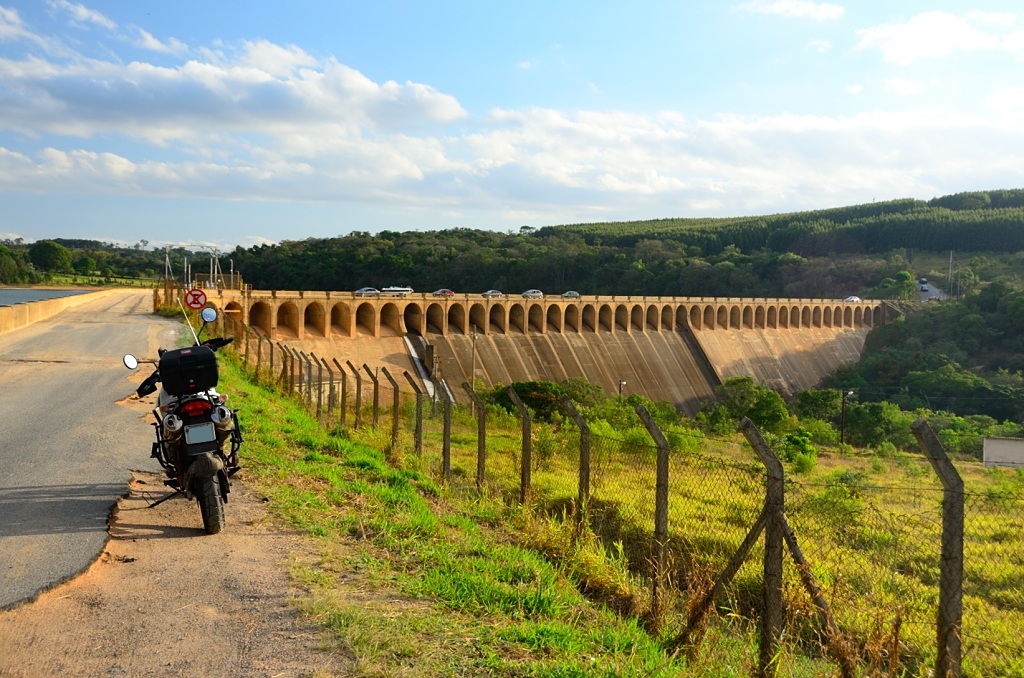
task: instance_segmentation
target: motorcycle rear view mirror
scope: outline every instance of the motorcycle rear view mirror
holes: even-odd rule
[[[215,309],[210,307],[207,307],[202,310],[201,315],[202,318],[205,323],[209,323],[214,322],[217,318],[217,313]]]
[[[139,361],[135,356],[130,354],[126,354],[123,358],[123,362],[126,367],[131,370],[137,369],[139,366]]]

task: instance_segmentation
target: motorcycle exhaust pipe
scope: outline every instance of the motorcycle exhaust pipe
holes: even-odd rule
[[[223,405],[214,408],[211,414],[211,418],[215,425],[218,444],[223,444],[225,440],[229,437],[234,427],[234,419],[231,411]]]
[[[211,413],[211,418],[217,429],[229,429],[233,427],[233,417],[231,411],[224,406],[216,406]]]
[[[168,414],[163,421],[165,439],[169,440],[173,440],[179,437],[183,431],[183,422],[181,418],[174,414]]]

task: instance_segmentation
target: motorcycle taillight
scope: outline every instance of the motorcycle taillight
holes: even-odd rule
[[[178,408],[177,413],[180,416],[194,417],[207,414],[212,411],[212,405],[209,401],[202,399],[194,399],[185,403]]]

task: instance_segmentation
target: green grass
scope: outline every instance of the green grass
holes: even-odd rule
[[[756,665],[762,546],[758,544],[720,601],[696,655],[688,660],[664,654],[664,642],[682,628],[688,605],[723,568],[757,516],[763,496],[763,473],[743,440],[711,440],[696,432],[683,434],[671,458],[670,541],[672,560],[689,588],[673,592],[661,632],[649,634],[650,587],[642,575],[648,571],[653,515],[653,448],[595,437],[591,504],[593,532],[577,533],[568,517],[577,491],[578,435],[534,427],[535,461],[530,504],[517,507],[521,429],[517,417],[494,412],[488,414],[487,482],[481,495],[476,494],[476,420],[460,407],[453,412],[452,480],[440,483],[441,417],[425,420],[423,457],[412,454],[412,405],[403,414],[401,443],[391,450],[389,406],[378,430],[327,430],[278,393],[250,385],[230,366],[227,375],[237,400],[260,414],[244,453],[276,512],[324,544],[355,543],[359,556],[334,554],[299,577],[312,582],[308,611],[329,626],[366,675],[749,675]],[[941,492],[932,470],[919,456],[889,451],[886,457],[845,448],[821,449],[815,466],[788,477],[787,513],[829,603],[865,672],[888,670],[890,648],[899,646],[899,675],[920,676],[934,660]],[[1020,524],[1023,477],[967,461],[957,462],[968,489],[964,619],[965,668],[980,675],[1019,675],[1024,606],[1021,598],[1024,533]],[[777,655],[781,675],[834,675],[836,665],[821,658],[823,641],[811,602],[787,556],[785,645]],[[353,571],[374,583],[374,600],[400,601],[385,622],[363,618],[381,611],[362,599],[354,606],[337,590],[338,574]]]
[[[222,361],[222,387],[238,405],[247,437],[242,453],[248,481],[267,497],[270,510],[317,542],[321,560],[293,566],[293,575],[309,592],[300,604],[304,612],[331,632],[333,648],[353,658],[358,675],[644,676],[686,674],[685,661],[667,655],[657,640],[646,633],[636,617],[624,617],[588,600],[580,591],[580,583],[563,568],[529,547],[511,525],[522,518],[502,504],[487,498],[460,499],[417,468],[417,459],[398,469],[389,464],[383,453],[324,428],[291,400],[247,380],[229,359]],[[718,673],[703,675],[745,675],[749,669],[746,648]],[[627,571],[607,575],[626,588],[634,584]]]
[[[158,280],[150,278],[133,278],[114,276],[80,275],[74,274],[46,273],[42,284],[58,286],[84,286],[89,287],[120,286],[152,288],[159,284]]]

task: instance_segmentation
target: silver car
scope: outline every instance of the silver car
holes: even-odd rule
[[[380,296],[380,292],[378,289],[370,287],[364,287],[359,289],[355,290],[354,295],[358,297],[375,297]]]
[[[544,295],[542,291],[537,289],[528,289],[522,293],[522,297],[526,298],[535,299],[543,299]]]
[[[483,297],[494,298],[500,298],[506,296],[500,290],[492,289],[485,291],[482,295]]]

